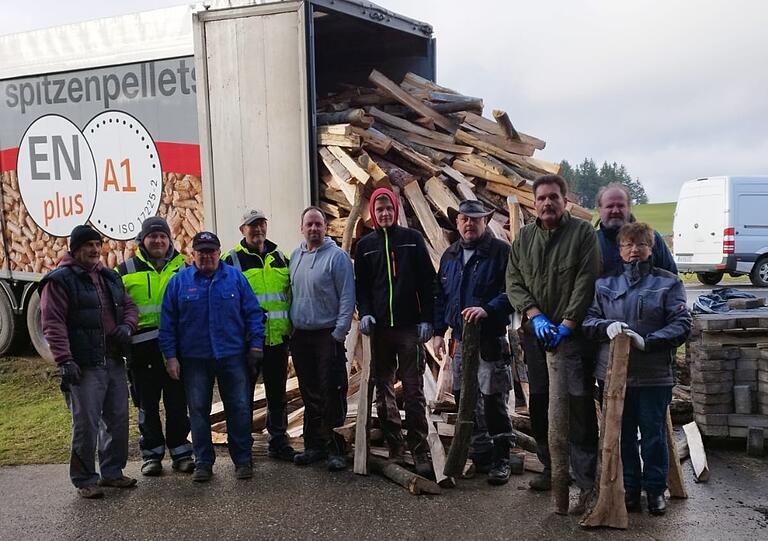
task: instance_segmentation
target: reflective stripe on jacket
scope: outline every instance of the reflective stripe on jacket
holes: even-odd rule
[[[221,258],[226,262],[244,273],[266,316],[265,344],[271,346],[283,343],[290,334],[291,330],[291,325],[289,317],[290,305],[290,278],[287,257],[277,249],[277,245],[267,239],[265,243],[265,251],[263,255],[249,250],[244,240]]]

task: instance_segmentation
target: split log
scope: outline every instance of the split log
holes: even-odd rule
[[[352,126],[352,133],[360,138],[364,144],[366,148],[378,154],[383,155],[389,151],[391,147],[391,140],[392,139],[373,128],[364,129]]]
[[[404,189],[409,183],[417,182],[418,177],[383,158],[376,156],[372,156],[372,158],[387,175],[391,183],[399,188]]]
[[[437,495],[441,494],[441,489],[436,483],[420,476],[400,466],[395,463],[376,456],[370,456],[368,462],[371,471],[387,478],[405,488],[413,495],[430,494]]]
[[[666,418],[666,430],[669,460],[669,468],[667,482],[671,498],[688,498],[679,455],[676,442],[674,436],[673,427],[670,409],[668,407]]]
[[[460,201],[439,177],[431,177],[425,184],[425,195],[440,212],[446,217],[448,217],[448,208],[458,209]]]
[[[501,136],[505,136],[504,132],[498,124],[493,121],[471,112],[466,112],[462,117],[463,122],[465,122],[488,133],[495,134]],[[540,139],[519,132],[520,140],[525,143],[533,145],[537,150],[542,150],[546,147],[546,142]]]
[[[701,434],[695,422],[691,422],[683,426],[688,444],[691,463],[694,470],[695,480],[698,482],[705,482],[709,480],[710,474]]]
[[[361,148],[362,142],[361,138],[357,135],[353,133],[348,135],[341,135],[330,133],[317,132],[317,143],[322,146],[331,145],[356,149]]]
[[[371,372],[373,363],[370,337],[362,335],[363,353],[360,360],[361,368],[360,386],[357,413],[355,440],[354,463],[353,470],[355,474],[368,475],[370,462],[369,451],[369,426],[371,414],[371,401],[372,383]]]
[[[520,135],[514,127],[511,122],[506,112],[501,110],[494,110],[492,114],[494,118],[506,137],[513,141],[520,141]]]
[[[428,427],[427,442],[429,447],[435,479],[438,485],[444,488],[454,488],[456,485],[455,478],[447,476],[443,474],[446,458],[444,447],[434,423],[430,417],[430,411],[428,405],[425,409]],[[428,403],[435,400],[438,393],[438,386],[430,369],[425,371],[423,376],[425,401]]]
[[[341,248],[349,254],[356,229],[358,221],[362,215],[363,209],[367,204],[367,199],[363,197],[363,185],[357,184],[355,188],[355,201],[352,209],[349,215],[346,219],[345,227],[343,232]]]
[[[474,424],[474,415],[478,394],[478,385],[477,374],[479,366],[480,332],[480,324],[465,322],[462,335],[462,379],[458,413],[454,438],[450,447],[444,471],[445,476],[454,477],[461,475],[468,456],[471,437]]]
[[[591,527],[603,526],[625,530],[628,526],[628,515],[624,501],[625,491],[623,481],[623,471],[621,457],[621,431],[626,385],[626,381],[631,342],[630,338],[624,334],[619,334],[611,343],[603,403],[603,416],[601,424],[599,450],[600,450],[596,481],[597,493],[596,501],[591,502],[583,518],[580,522],[580,526]]]
[[[436,252],[442,254],[449,246],[442,229],[435,219],[418,183],[414,182],[404,187],[403,192],[410,203],[420,223],[429,242]]]
[[[517,197],[513,195],[509,195],[507,198],[507,203],[509,214],[509,223],[510,239],[512,242],[516,239],[523,224],[520,206]],[[528,397],[526,397],[526,403],[528,403]]]
[[[379,88],[386,92],[403,104],[409,107],[421,116],[432,119],[438,126],[451,133],[456,129],[455,125],[446,117],[435,111],[418,99],[410,95],[385,76],[376,70],[373,70],[369,76],[369,80]]]
[[[351,176],[363,184],[367,183],[370,178],[369,173],[365,170],[350,156],[340,147],[331,145],[327,147],[330,152],[347,170]]]
[[[454,140],[453,136],[434,131],[415,124],[405,119],[392,115],[374,107],[370,107],[368,111],[372,118],[392,127],[412,134],[416,134],[426,139],[442,142],[448,144],[453,144]]]
[[[366,114],[365,110],[361,109],[350,109],[345,111],[329,113],[317,113],[316,120],[318,126],[348,123],[366,129],[370,127],[373,123],[374,119],[370,116]]]
[[[549,413],[548,444],[551,457],[552,487],[552,498],[556,514],[567,515],[569,503],[569,486],[570,482],[569,461],[569,406],[567,380],[566,359],[561,356],[559,350],[546,353],[549,381],[549,398],[548,409]]]

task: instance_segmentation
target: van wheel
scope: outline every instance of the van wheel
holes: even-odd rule
[[[38,289],[31,295],[26,312],[26,319],[27,327],[31,341],[38,354],[46,360],[53,361],[53,357],[48,344],[43,334],[40,305],[40,295]]]
[[[698,279],[702,284],[707,285],[713,286],[718,284],[722,280],[723,276],[722,272],[718,273],[716,272],[712,273],[708,272],[702,272],[696,273]]]
[[[750,274],[750,279],[753,285],[760,287],[768,287],[768,256],[763,256],[755,264]]]
[[[0,291],[0,356],[5,355],[12,347],[16,333],[16,319],[10,301],[5,293],[6,292]]]

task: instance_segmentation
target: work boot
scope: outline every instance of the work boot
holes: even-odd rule
[[[423,477],[428,478],[433,476],[433,471],[431,461],[426,453],[417,453],[413,454],[415,470],[416,474]]]
[[[162,471],[162,464],[160,460],[148,460],[143,463],[141,470],[142,475],[147,476],[157,476],[161,475]]]
[[[496,486],[503,485],[507,483],[511,474],[510,461],[509,459],[501,459],[493,464],[488,474],[487,482],[492,485]]]
[[[524,468],[525,462],[523,454],[512,452],[510,455],[510,470],[511,474],[516,475],[522,475],[524,472]]]
[[[579,497],[576,503],[570,507],[568,513],[571,515],[583,515],[586,510],[587,505],[591,499],[593,494],[593,489],[580,489]]]
[[[99,486],[103,487],[120,488],[122,489],[135,487],[137,484],[137,480],[123,475],[121,477],[112,479],[103,479],[103,478],[98,481]]]
[[[212,465],[206,464],[196,464],[194,471],[192,475],[192,481],[200,483],[210,481],[213,475]]]
[[[625,496],[625,507],[628,512],[635,512],[640,511],[641,507],[641,495],[640,490],[626,489]]]
[[[295,465],[302,466],[309,465],[311,464],[327,458],[327,451],[320,449],[313,449],[309,448],[302,452],[295,454],[293,461]]]
[[[93,484],[77,488],[78,495],[82,498],[89,499],[98,499],[104,497],[104,492],[97,484]]]
[[[251,462],[242,464],[235,465],[235,477],[238,479],[249,479],[253,477],[253,468]]]
[[[293,462],[296,452],[290,445],[286,445],[277,449],[269,449],[268,453],[268,457],[273,459],[285,461],[289,462]]]
[[[403,464],[405,460],[404,451],[404,445],[401,443],[388,443],[389,453],[389,460],[393,461],[399,464]]]
[[[327,461],[327,467],[329,471],[334,472],[341,471],[345,470],[347,466],[345,457],[340,455],[330,455]]]
[[[545,470],[529,482],[529,488],[535,491],[547,491],[551,490],[551,471]]]
[[[184,473],[192,473],[195,468],[194,460],[188,456],[186,457],[182,457],[177,460],[173,461],[172,465],[172,469],[179,472]]]
[[[649,514],[656,516],[660,516],[665,514],[666,508],[666,501],[665,497],[663,493],[657,494],[646,493],[647,498],[647,502]]]

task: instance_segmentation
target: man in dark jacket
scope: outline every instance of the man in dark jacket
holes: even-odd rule
[[[435,273],[422,235],[417,231],[397,225],[398,211],[397,199],[391,191],[384,187],[374,191],[370,199],[370,213],[375,230],[357,243],[355,263],[356,295],[360,319],[360,331],[367,335],[375,329],[372,340],[378,417],[390,450],[390,459],[403,460],[403,438],[399,411],[395,397],[394,384],[396,371],[403,383],[409,448],[413,457],[417,473],[427,476],[432,469],[428,458],[426,406],[423,388],[424,358],[421,344],[432,338],[433,298]]]
[[[506,243],[492,237],[487,228],[487,218],[492,212],[485,209],[480,202],[467,200],[460,203],[458,210],[450,209],[448,214],[455,220],[461,239],[450,246],[442,256],[438,276],[438,291],[435,302],[434,349],[438,355],[446,354],[444,336],[449,326],[452,330],[452,338],[456,345],[453,359],[454,375],[454,394],[458,403],[461,383],[461,340],[464,321],[479,323],[481,334],[481,360],[478,372],[479,387],[482,404],[476,410],[471,456],[479,471],[488,471],[488,483],[499,485],[506,483],[511,473],[510,452],[514,439],[507,409],[507,397],[512,386],[511,363],[506,335],[512,308],[504,291],[504,276],[510,249]]]
[[[593,488],[597,451],[597,425],[593,399],[594,383],[591,364],[584,362],[579,327],[591,302],[600,267],[600,253],[595,232],[588,222],[574,218],[565,210],[567,183],[558,175],[543,175],[533,183],[537,222],[525,226],[512,244],[506,280],[507,293],[512,306],[527,318],[524,324],[523,346],[529,373],[531,420],[539,458],[545,466],[544,472],[529,484],[533,490],[549,490],[551,486],[551,463],[548,444],[549,375],[547,365],[547,350],[560,357],[566,366],[570,417],[570,460],[576,484],[581,490],[578,504],[570,510],[574,515],[582,512]]]
[[[40,283],[43,332],[61,373],[61,387],[72,416],[72,433],[70,463],[70,478],[82,498],[99,498],[104,496],[101,486],[124,488],[135,486],[136,480],[122,475],[128,456],[128,394],[124,353],[137,324],[138,314],[136,306],[126,293],[118,273],[103,266],[100,260],[102,241],[100,234],[90,226],[80,225],[74,228],[70,237],[70,249],[54,271],[47,274]],[[97,441],[99,445],[99,473],[94,469]]]
[[[605,186],[598,191],[596,202],[600,219],[597,225],[597,236],[599,240],[603,261],[603,276],[619,274],[623,273],[623,262],[620,255],[617,234],[622,226],[635,220],[631,213],[631,197],[626,187],[622,183],[614,182]],[[652,262],[654,267],[667,270],[675,275],[678,271],[674,259],[662,237],[658,232],[654,230],[654,240],[652,248]]]

